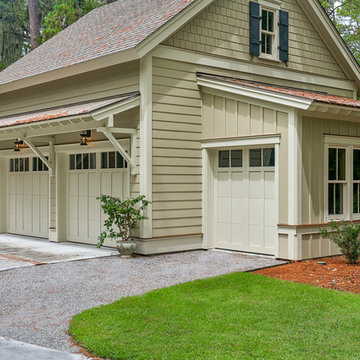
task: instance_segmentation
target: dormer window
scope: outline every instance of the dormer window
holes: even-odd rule
[[[272,56],[276,47],[276,34],[274,30],[274,26],[275,12],[267,9],[262,9],[261,22],[261,54],[269,55]]]
[[[259,0],[259,3],[250,1],[249,5],[250,15],[250,22],[249,26],[250,30],[250,55],[277,61],[288,62],[288,54],[289,50],[288,41],[288,12],[280,10],[280,5],[278,0]]]

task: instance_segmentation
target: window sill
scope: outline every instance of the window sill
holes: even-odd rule
[[[261,54],[259,55],[259,59],[271,61],[272,62],[281,63],[281,61],[279,59],[269,56]]]

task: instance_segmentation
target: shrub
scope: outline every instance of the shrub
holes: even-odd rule
[[[333,241],[339,248],[340,251],[346,258],[351,264],[355,264],[359,258],[360,252],[360,242],[359,238],[360,228],[360,224],[355,224],[352,222],[346,224],[343,220],[341,223],[342,227],[338,222],[332,221],[331,226],[331,230],[329,231],[326,229],[320,229],[322,237],[326,237]]]
[[[101,206],[104,213],[107,216],[104,222],[105,230],[99,235],[98,239],[99,241],[97,245],[100,248],[107,237],[114,240],[120,238],[124,241],[131,241],[133,237],[132,232],[136,227],[139,222],[148,219],[143,214],[144,209],[151,203],[146,200],[144,195],[143,195],[125,200],[107,195],[102,195],[96,198],[101,201]]]

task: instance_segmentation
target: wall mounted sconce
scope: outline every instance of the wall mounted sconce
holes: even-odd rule
[[[87,146],[88,144],[88,140],[91,139],[91,130],[86,130],[82,132],[81,132],[80,136],[81,140],[80,145],[83,146]]]
[[[22,145],[23,145],[23,141],[21,140],[16,139],[14,143],[14,150],[15,152],[19,152]]]

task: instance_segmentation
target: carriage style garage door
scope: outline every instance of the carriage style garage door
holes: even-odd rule
[[[9,163],[8,194],[8,232],[18,234],[41,237],[48,237],[48,208],[49,204],[48,197],[48,190],[49,184],[48,169],[39,158],[24,157],[22,158],[10,159]]]
[[[100,201],[96,199],[100,194],[116,196],[123,199],[129,195],[129,172],[126,163],[120,154],[115,152],[92,152],[94,153],[73,154],[69,155],[68,160],[67,191],[67,240],[77,242],[92,244],[96,244],[98,236],[102,230],[102,226],[104,219],[100,205]]]
[[[218,150],[215,180],[215,229],[216,247],[220,248],[274,255],[275,244],[277,233],[275,191],[275,157],[274,148],[258,148],[254,149],[224,150]]]

